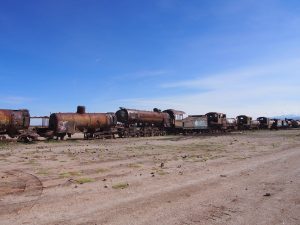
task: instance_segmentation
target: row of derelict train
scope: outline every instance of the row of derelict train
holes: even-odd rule
[[[83,133],[85,139],[100,138],[155,136],[173,134],[217,133],[234,131],[239,130],[272,129],[300,128],[300,120],[286,119],[272,119],[265,117],[259,117],[254,121],[250,116],[240,115],[235,118],[227,118],[225,113],[210,112],[204,115],[190,115],[186,117],[184,112],[172,109],[162,111],[156,108],[150,111],[121,108],[114,113],[86,113],[84,106],[78,106],[76,113],[53,113],[48,117],[30,117],[29,110],[25,109],[17,110],[12,110],[0,109],[0,134],[1,139],[5,139],[7,135],[12,138],[16,138],[25,142],[38,139],[38,137],[43,137],[49,139],[62,139],[66,136],[70,137],[74,134],[79,132]],[[42,119],[42,125],[38,126],[31,126],[30,121],[34,119]]]

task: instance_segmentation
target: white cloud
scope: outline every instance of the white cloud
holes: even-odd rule
[[[149,98],[127,99],[120,101],[135,108],[139,107],[149,109],[149,106],[158,107],[164,109],[169,108],[173,108],[185,111],[189,114],[204,114],[210,111],[226,112],[231,117],[240,114],[252,115],[254,118],[262,115],[271,116],[285,114],[300,114],[300,109],[299,105],[300,99],[300,59],[287,60],[289,61],[277,62],[262,66],[258,66],[241,69],[230,72],[222,73],[198,78],[160,85],[162,89],[170,88],[179,90],[177,95],[171,96],[163,96],[159,98]],[[196,94],[184,94],[184,89],[189,90],[193,90]],[[204,89],[210,90],[206,92],[200,91]]]

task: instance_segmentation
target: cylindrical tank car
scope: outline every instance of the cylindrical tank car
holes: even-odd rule
[[[49,122],[49,128],[52,132],[51,136],[63,139],[67,134],[70,138],[71,135],[77,132],[83,132],[86,138],[99,137],[102,135],[109,135],[113,133],[112,128],[114,128],[117,122],[115,115],[112,113],[85,113],[85,107],[79,106],[76,113],[54,113],[50,115]]]

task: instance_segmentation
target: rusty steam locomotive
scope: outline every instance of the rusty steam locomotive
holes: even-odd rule
[[[96,138],[130,137],[153,136],[183,133],[181,134],[195,133],[224,132],[236,130],[265,129],[276,129],[292,127],[300,127],[300,121],[288,120],[271,119],[264,117],[260,117],[255,120],[248,116],[244,115],[237,116],[236,118],[227,118],[225,113],[210,112],[204,115],[192,115],[184,117],[185,113],[179,110],[169,109],[162,111],[156,108],[152,111],[137,110],[133,109],[121,108],[114,113],[86,113],[84,106],[78,106],[76,113],[52,113],[48,119],[48,125],[40,127],[30,127],[30,117],[29,111],[25,109],[19,110],[0,110],[0,134],[3,139],[5,134],[11,137],[17,137],[21,140],[28,141],[35,139],[39,136],[47,138],[64,139],[65,136],[71,137],[75,133],[80,132],[84,133],[85,139]]]

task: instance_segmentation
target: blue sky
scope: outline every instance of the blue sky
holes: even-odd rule
[[[116,111],[119,106],[150,110],[155,107],[163,109],[172,108],[183,110],[190,114],[203,114],[209,111],[225,112],[230,116],[241,114],[256,116],[265,115],[300,114],[300,2],[296,0],[163,0],[54,0],[42,1],[0,0],[0,77],[1,81],[0,98],[0,108],[29,108],[32,115],[47,115],[51,112],[75,111],[77,105],[85,105],[88,112],[99,112]]]

